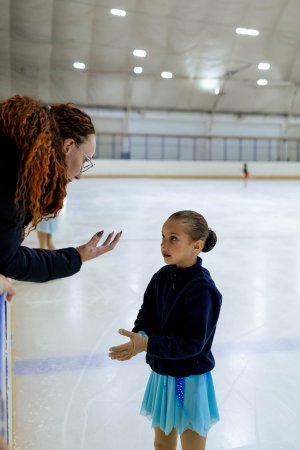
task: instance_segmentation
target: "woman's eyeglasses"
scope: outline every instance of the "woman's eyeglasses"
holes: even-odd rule
[[[80,146],[80,145],[75,142],[75,146],[82,151],[84,158],[84,162],[83,160],[82,166],[80,170],[80,173],[86,172],[87,171],[93,167],[95,166],[95,162],[94,164],[93,162],[90,157],[89,157],[83,152],[81,147]]]
[[[85,158],[80,171],[81,173],[85,172],[90,169],[95,165],[91,159],[83,152],[83,154]]]

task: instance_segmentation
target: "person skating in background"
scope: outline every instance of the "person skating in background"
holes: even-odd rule
[[[39,244],[39,248],[53,250],[55,250],[55,246],[53,236],[57,231],[58,229],[58,217],[54,217],[56,218],[43,219],[39,222],[38,223],[36,228]]]
[[[250,174],[248,170],[248,166],[246,162],[243,165],[243,173],[244,185],[245,189],[247,186],[247,182],[250,176]]]

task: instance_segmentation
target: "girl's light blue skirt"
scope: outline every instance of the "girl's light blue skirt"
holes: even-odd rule
[[[57,218],[53,218],[45,219],[41,220],[37,225],[36,229],[41,232],[45,233],[50,234],[57,232],[58,228],[58,218],[56,217]]]
[[[219,420],[219,416],[212,377],[210,372],[200,375],[192,375],[188,377],[180,378],[176,378],[171,376],[158,374],[152,371],[145,392],[141,408],[141,414],[148,417],[152,422],[152,428],[159,427],[167,436],[175,427],[180,435],[186,430],[190,429],[202,436],[206,436],[211,426]]]

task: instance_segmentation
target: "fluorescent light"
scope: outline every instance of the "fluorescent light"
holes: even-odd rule
[[[268,63],[262,62],[258,64],[258,69],[261,70],[269,70],[270,68],[270,64]]]
[[[133,73],[140,74],[143,72],[143,68],[138,66],[137,66],[135,67],[134,67],[133,71],[135,72]]]
[[[255,29],[247,29],[247,35],[252,36],[257,36],[259,35],[259,31]]]
[[[122,16],[126,16],[126,12],[125,10],[115,9],[111,9],[110,12],[113,15]]]
[[[247,34],[247,29],[245,28],[236,28],[236,33],[242,35]]]
[[[216,91],[214,90],[218,88],[218,80],[214,79],[206,78],[208,79],[204,79],[201,81],[201,85],[202,89],[210,91]]]
[[[263,86],[267,85],[268,84],[268,80],[266,79],[258,79],[257,82],[258,85]]]
[[[162,73],[161,71],[161,77],[166,79],[170,79],[174,76],[173,75],[172,73],[167,71],[163,71]]]
[[[133,55],[139,57],[145,57],[147,54],[148,53],[144,50],[135,49],[133,52]]]
[[[77,69],[84,70],[86,66],[84,63],[80,62],[74,62],[73,65],[73,67]]]
[[[259,35],[259,31],[255,29],[250,29],[241,27],[237,27],[235,31],[236,33],[242,35],[257,36]]]
[[[210,94],[219,95],[220,93],[220,83],[218,79],[214,78],[205,78],[207,79],[203,79],[199,80],[198,85],[198,87],[202,90],[209,92]]]

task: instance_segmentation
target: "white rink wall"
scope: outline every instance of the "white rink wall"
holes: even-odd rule
[[[227,161],[223,162],[207,161],[175,161],[135,160],[96,159],[94,167],[86,173],[85,177],[155,177],[218,178],[242,178],[242,174],[243,162],[237,161]],[[249,162],[248,169],[252,178],[265,178],[286,179],[290,178],[295,179],[300,179],[300,162]]]

